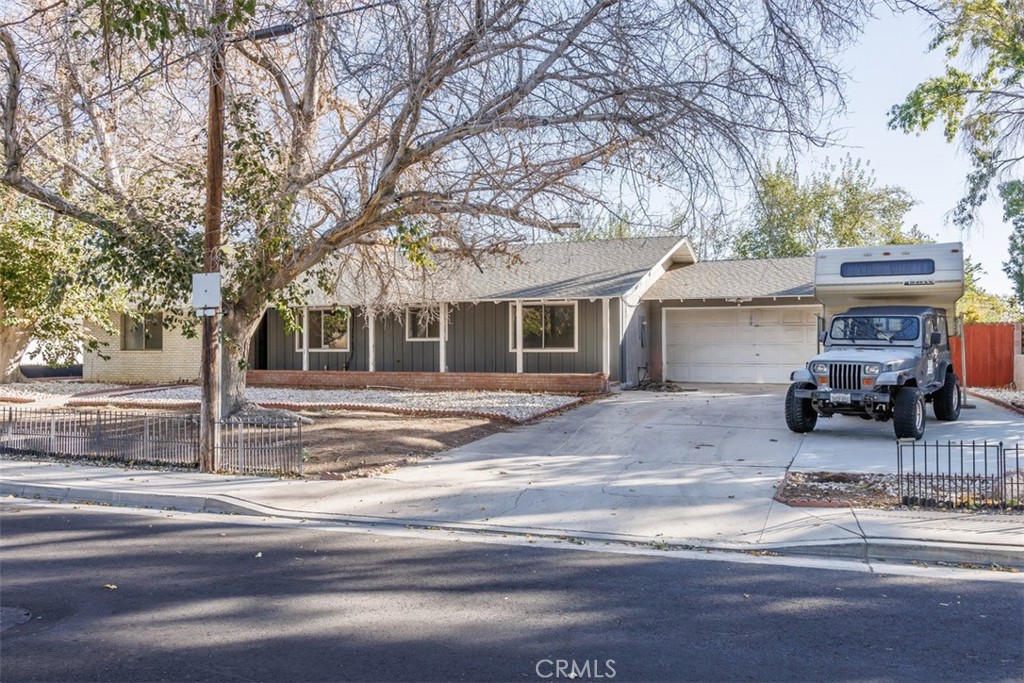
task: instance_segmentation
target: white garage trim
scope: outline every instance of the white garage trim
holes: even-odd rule
[[[820,304],[802,303],[775,305],[664,307],[661,313],[661,354],[662,378],[666,381],[742,383],[786,383],[791,371],[804,365],[817,351],[817,322],[822,310]],[[696,329],[707,334],[699,339],[684,340],[688,332]],[[794,309],[801,312],[795,321],[786,321],[781,314],[788,313],[791,319]],[[686,321],[687,314],[692,314],[693,321]]]

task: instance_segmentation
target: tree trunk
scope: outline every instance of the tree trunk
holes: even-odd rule
[[[26,324],[12,326],[0,325],[0,373],[0,383],[4,384],[23,380],[20,370],[21,361],[31,340],[31,326]]]
[[[222,402],[221,411],[226,416],[233,415],[246,407],[247,402],[245,397],[246,379],[246,369],[252,337],[261,322],[264,312],[261,308],[254,312],[246,308],[240,307],[231,309],[224,315],[222,323],[222,337],[223,341],[221,359],[222,367],[221,388]]]

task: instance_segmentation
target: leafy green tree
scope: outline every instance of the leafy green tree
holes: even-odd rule
[[[86,320],[110,331],[109,311],[119,306],[118,297],[123,293],[109,281],[104,281],[90,260],[89,228],[83,224],[58,218],[38,205],[18,196],[9,188],[0,188],[0,383],[20,379],[19,366],[31,340],[37,341],[44,360],[53,365],[71,364],[83,347],[99,350],[96,339],[83,324]]]
[[[897,186],[878,186],[873,173],[859,160],[845,157],[839,166],[829,165],[802,181],[794,167],[781,162],[758,179],[755,198],[750,211],[750,228],[739,233],[733,245],[734,252],[741,258],[767,258],[809,255],[822,248],[886,244],[905,244],[929,241],[928,237],[915,227],[908,230],[903,228],[904,217],[915,203],[907,191]]]
[[[969,257],[965,259],[964,295],[956,304],[957,315],[967,323],[1017,322],[1024,319],[1020,304],[1011,297],[1002,297],[990,293],[981,288],[978,281],[985,272],[980,263],[976,263]]]
[[[964,227],[973,221],[976,210],[987,198],[991,182],[1015,168],[1024,157],[1020,138],[1024,130],[1024,4],[1017,0],[942,0],[935,5],[916,5],[936,20],[935,35],[928,49],[944,51],[946,68],[944,74],[927,79],[911,91],[903,102],[891,108],[889,126],[908,133],[924,131],[939,121],[949,142],[959,139],[974,167],[968,175],[966,193],[954,209],[954,222]]]
[[[1013,226],[1009,240],[1008,251],[1009,259],[1003,263],[1003,271],[1010,279],[1013,287],[1015,298],[1020,306],[1024,306],[1024,184],[1020,181],[1013,181],[1002,184],[999,189],[1004,206],[1004,220]]]

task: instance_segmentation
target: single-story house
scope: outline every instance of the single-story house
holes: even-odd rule
[[[248,383],[323,386],[383,386],[593,390],[610,381],[632,386],[643,380],[738,382],[783,382],[815,352],[820,307],[812,296],[813,258],[697,262],[689,243],[674,236],[533,244],[523,249],[515,266],[495,260],[469,266],[403,305],[380,313],[358,296],[360,287],[342,278],[334,292],[314,294],[296,313],[302,329],[290,334],[277,310],[268,309],[251,344]],[[120,338],[106,338],[108,361],[87,353],[84,365],[84,378],[94,381],[145,382],[195,381],[199,373],[199,343],[163,326],[157,314],[141,324],[125,316]]]

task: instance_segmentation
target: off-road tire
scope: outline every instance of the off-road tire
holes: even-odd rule
[[[895,436],[900,439],[906,438],[919,439],[923,436],[925,429],[925,399],[921,390],[916,387],[904,387],[899,389],[894,398],[893,413],[893,420]]]
[[[957,421],[961,408],[961,399],[960,388],[957,376],[952,372],[947,372],[943,386],[933,394],[933,410],[936,418],[941,421]]]
[[[792,431],[798,433],[804,433],[811,432],[814,428],[818,419],[818,415],[812,406],[811,400],[794,396],[796,390],[805,386],[795,382],[788,389],[785,401],[785,415],[787,427]]]

